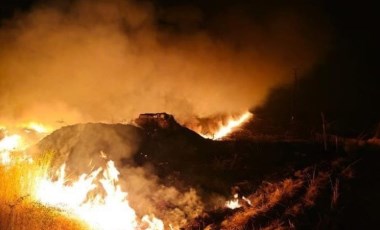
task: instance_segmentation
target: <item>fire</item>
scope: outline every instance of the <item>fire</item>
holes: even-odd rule
[[[249,112],[246,112],[236,118],[232,118],[232,117],[225,123],[220,122],[217,129],[215,130],[211,133],[206,133],[206,134],[199,131],[198,132],[202,137],[215,140],[219,140],[224,138],[235,131],[239,127],[249,121],[253,116],[253,114]]]
[[[6,126],[0,125],[0,164],[5,165],[9,165],[12,161],[12,154],[16,152],[18,153],[17,160],[27,159],[31,161],[31,158],[23,153],[25,149],[34,144],[41,139],[51,132],[51,129],[46,126],[36,122],[28,122],[24,124],[13,127],[8,130]],[[9,134],[11,129],[13,134]]]
[[[235,129],[236,128],[240,126],[249,120],[252,116],[253,115],[249,112],[246,112],[237,119],[236,120],[232,119],[228,121],[226,125],[221,127],[220,128],[214,135],[213,138],[216,139],[220,139],[226,136],[234,131]]]
[[[233,209],[240,208],[241,206],[240,202],[239,204],[238,194],[234,194],[234,198],[233,199],[226,202],[225,205],[228,208]]]
[[[46,133],[50,133],[52,130],[53,129],[49,127],[40,123],[32,121],[22,125],[21,127],[25,129],[27,131],[33,131],[37,133],[43,134]]]
[[[11,163],[11,152],[19,150],[19,149],[21,145],[21,136],[14,134],[15,135],[6,136],[2,139],[0,141],[0,163],[4,165],[7,165]]]
[[[134,229],[145,230],[164,230],[164,222],[153,215],[146,215],[139,219],[133,208],[129,206],[128,197],[128,193],[122,190],[119,181],[119,172],[115,166],[114,162],[110,160],[107,163],[105,168],[99,168],[88,174],[81,174],[77,180],[69,180],[65,171],[65,164],[62,165],[58,171],[55,180],[46,173],[38,174],[32,174],[37,178],[31,178],[35,184],[31,193],[33,200],[46,206],[56,208],[69,215],[78,218],[88,225],[89,229],[100,230],[130,230]],[[23,158],[18,154],[14,154],[18,151],[23,152],[30,143],[26,143],[25,138],[18,134],[8,135],[6,128],[3,137],[0,137],[0,167],[6,166],[11,168],[14,162],[23,162],[27,164],[36,164],[32,161],[24,161],[31,158],[27,158]],[[39,133],[48,131],[40,126],[31,125],[29,127]]]
[[[65,169],[65,164],[61,167],[56,181],[51,180],[51,178],[45,178],[41,181],[36,193],[37,200],[48,206],[55,207],[63,210],[78,217],[86,222],[91,229],[107,230],[146,229],[157,230],[164,229],[164,225],[162,221],[152,216],[144,216],[139,222],[134,210],[130,206],[127,198],[128,194],[122,190],[118,182],[119,172],[116,168],[113,161],[108,161],[106,169],[100,168],[88,174],[82,174],[78,180],[70,183],[66,180]],[[104,195],[101,195],[100,190],[104,190]],[[93,191],[97,195],[90,196]],[[99,182],[100,186],[95,183]],[[142,226],[146,226],[144,229]]]
[[[225,207],[229,208],[230,209],[236,209],[242,207],[241,201],[239,199],[239,194],[235,193],[233,199],[229,200],[225,203]],[[248,206],[252,206],[252,202],[247,198],[244,196],[242,196],[242,201],[244,201]]]
[[[21,139],[22,139],[20,135],[14,134],[15,135],[6,136],[1,140],[0,141],[0,150],[1,152],[10,151],[14,151],[20,148],[21,143]]]

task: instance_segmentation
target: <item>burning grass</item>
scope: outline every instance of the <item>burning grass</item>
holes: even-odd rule
[[[206,119],[198,119],[198,122],[184,124],[189,128],[196,132],[203,137],[208,139],[219,140],[227,137],[235,131],[239,129],[243,125],[253,119],[253,114],[247,111],[247,112],[243,113],[238,116],[221,117],[217,117]]]
[[[140,219],[129,205],[126,192],[122,191],[118,181],[119,172],[115,167],[113,162],[109,161],[105,169],[100,168],[88,174],[83,174],[77,179],[70,181],[66,178],[64,167],[59,171],[56,179],[52,179],[49,175],[50,164],[53,154],[46,154],[35,160],[24,161],[16,159],[5,165],[0,165],[0,180],[2,184],[0,188],[0,229],[26,229],[43,229],[94,229],[98,230],[105,229],[115,230],[130,229],[141,229],[160,230],[164,229],[164,223],[152,215],[145,215]]]
[[[61,211],[28,201],[23,201],[19,203],[12,206],[8,204],[6,205],[0,204],[1,211],[0,216],[0,228],[6,230],[25,230],[38,230],[42,229],[63,230],[84,230],[89,228],[79,220]]]
[[[266,213],[276,206],[290,198],[303,187],[303,182],[300,178],[292,179],[288,178],[284,180],[277,183],[271,183],[267,182],[262,185],[256,192],[246,198],[250,201],[251,205],[247,206],[241,210],[237,212],[229,218],[225,220],[221,223],[221,229],[245,229],[253,223],[249,222],[254,218],[264,213]]]
[[[73,174],[61,167],[56,176],[51,176],[54,171],[50,166],[54,154],[45,154],[36,159],[24,158],[25,154],[14,152],[12,146],[3,149],[11,161],[3,161],[3,165],[0,164],[0,229],[120,229],[169,229],[182,227],[188,229],[280,229],[309,228],[320,220],[309,221],[308,218],[321,210],[328,215],[338,211],[346,191],[342,190],[347,179],[351,178],[353,174],[352,167],[356,162],[349,164],[345,158],[338,160],[334,157],[319,157],[310,161],[303,159],[304,163],[297,168],[287,167],[287,173],[280,176],[260,183],[262,178],[254,170],[261,166],[266,169],[267,165],[260,162],[264,155],[272,162],[281,155],[276,150],[290,146],[282,144],[277,146],[273,143],[266,143],[267,149],[263,148],[265,142],[235,142],[209,141],[205,142],[199,137],[193,144],[210,144],[205,150],[214,150],[219,158],[211,163],[207,159],[213,158],[194,158],[194,164],[207,166],[206,184],[214,183],[210,178],[218,178],[214,175],[225,175],[220,182],[227,187],[233,184],[238,188],[232,191],[234,198],[229,204],[231,209],[214,206],[214,210],[203,211],[198,203],[197,191],[192,189],[188,193],[180,192],[173,188],[155,190],[156,186],[141,186],[145,190],[150,191],[148,203],[159,204],[160,211],[151,210],[144,216],[148,209],[144,202],[139,212],[130,207],[126,192],[121,189],[119,182],[119,173],[112,161],[102,152],[103,165],[94,167],[86,174]],[[152,143],[167,144],[179,142],[178,139],[163,142],[167,139],[159,139]],[[142,151],[149,153],[153,162],[162,162],[168,158],[159,159],[155,161],[153,151]],[[231,148],[224,155],[221,146]],[[187,178],[186,182],[201,174],[198,170],[197,174]],[[260,152],[256,156],[254,150],[259,146]],[[265,150],[269,153],[276,152],[272,157],[261,150]],[[215,164],[221,159],[227,163]],[[240,153],[235,151],[239,143]],[[301,149],[306,151],[312,149],[313,145],[309,148]],[[132,207],[137,207],[131,198]],[[131,185],[131,177],[126,182]],[[295,151],[292,147],[287,153]],[[166,165],[178,165],[170,162]],[[274,170],[280,170],[278,164]],[[248,165],[244,162],[255,162]],[[156,218],[152,213],[165,221]],[[255,175],[250,178],[245,175]],[[169,173],[174,171],[167,168]],[[184,155],[182,151],[181,161]],[[223,170],[223,174],[217,173]],[[301,156],[296,159],[302,160]]]
[[[16,230],[21,229],[35,230],[44,229],[66,229],[75,230],[86,229],[86,225],[79,220],[62,211],[42,205],[36,202],[35,193],[39,180],[46,175],[50,162],[51,154],[46,154],[33,162],[25,161],[17,161],[7,165],[0,165],[0,229],[8,230],[12,229]]]

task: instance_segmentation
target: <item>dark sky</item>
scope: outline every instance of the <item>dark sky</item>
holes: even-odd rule
[[[377,131],[380,118],[380,109],[378,105],[378,98],[380,98],[380,84],[378,62],[379,42],[375,2],[325,1],[324,10],[328,16],[333,29],[333,38],[331,44],[332,48],[324,60],[303,78],[299,79],[296,85],[290,84],[280,87],[273,91],[267,99],[267,103],[258,110],[265,114],[277,114],[275,119],[281,120],[285,123],[290,121],[289,117],[295,115],[297,120],[308,124],[314,127],[317,132],[320,128],[321,117],[319,113],[324,112],[329,124],[330,132],[350,136],[371,136]]]
[[[144,2],[152,2],[155,6],[157,11],[164,12],[174,8],[181,9],[180,6],[190,6],[199,9],[202,13],[204,17],[204,24],[207,24],[207,20],[212,18],[214,15],[222,13],[231,8],[243,8],[251,13],[251,17],[257,20],[269,13],[278,9],[291,8],[303,8],[307,6],[311,8],[320,8],[328,17],[331,24],[338,36],[347,37],[345,39],[357,37],[360,33],[366,39],[370,39],[376,30],[374,27],[376,23],[375,3],[370,1],[361,2],[333,1],[318,1],[314,0],[308,1],[301,1],[293,0],[289,1],[273,0],[266,1],[258,0],[239,0],[235,1],[223,0],[155,0],[147,0]],[[0,12],[1,18],[8,18],[20,11],[26,11],[38,3],[50,1],[24,0],[4,0],[1,4]],[[71,0],[62,0],[54,2],[75,2]],[[310,13],[308,11],[304,13]]]
[[[290,1],[271,0],[269,1],[239,0],[235,1],[223,0],[163,0],[151,1],[145,0],[152,3],[157,7],[157,11],[166,11],[175,8],[180,9],[181,6],[191,6],[201,10],[204,17],[204,24],[207,24],[207,20],[218,14],[222,13],[228,9],[241,7],[250,12],[253,19],[259,19],[274,10],[286,8],[302,8],[306,6],[320,8],[328,16],[329,20],[334,29],[337,38],[348,43],[355,43],[355,40],[361,40],[368,45],[374,43],[377,22],[376,17],[376,9],[374,1],[357,2],[343,1],[318,1],[314,0],[308,1],[298,1],[294,0]],[[38,2],[50,2],[48,1],[24,0],[5,0],[1,2],[0,13],[2,19],[10,17],[18,12],[26,11]],[[70,0],[60,2],[74,2]]]

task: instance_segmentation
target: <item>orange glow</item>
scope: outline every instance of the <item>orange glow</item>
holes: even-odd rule
[[[128,194],[121,189],[118,180],[119,172],[116,168],[113,161],[108,161],[106,169],[100,168],[88,174],[82,174],[79,179],[70,183],[66,178],[65,171],[65,165],[62,165],[58,174],[58,179],[54,181],[47,177],[42,179],[36,191],[36,199],[43,204],[61,209],[80,218],[88,224],[91,229],[107,229],[111,230],[138,229],[146,225],[145,229],[158,230],[163,229],[164,223],[153,216],[145,216],[139,221],[134,211],[129,205],[127,198]],[[99,190],[105,190],[104,196],[100,194]],[[95,192],[94,196],[89,195],[93,192]]]
[[[11,163],[11,152],[19,150],[21,147],[22,149],[22,139],[20,135],[14,134],[15,135],[6,136],[2,139],[0,141],[0,164],[7,165]]]
[[[44,133],[50,133],[52,130],[53,129],[49,127],[40,123],[31,121],[21,126],[23,128],[27,130],[28,132],[28,130],[43,134]]]
[[[0,151],[11,151],[18,150],[20,147],[21,149],[21,136],[16,134],[8,136],[6,136],[0,140]]]
[[[241,201],[243,203],[244,203],[249,206],[252,206],[252,202],[247,198],[244,196],[243,195],[241,200],[239,200],[239,196],[238,194],[234,194],[234,198],[230,200],[229,200],[225,203],[225,207],[229,208],[230,209],[234,209],[242,207]]]
[[[233,209],[240,208],[241,206],[240,202],[239,204],[238,194],[234,194],[234,198],[233,199],[226,202],[225,205],[228,208]]]
[[[205,138],[216,140],[218,140],[222,139],[226,137],[235,131],[244,124],[253,118],[253,114],[249,112],[246,112],[237,117],[232,117],[227,120],[227,122],[220,122],[218,123],[218,127],[210,132],[206,133],[202,133],[202,131],[199,131],[197,127],[193,128],[189,127],[198,133],[200,135]]]
[[[65,170],[65,164],[62,165],[56,174],[56,179],[52,179],[47,172],[33,178],[35,185],[31,195],[33,200],[46,206],[56,208],[71,216],[78,218],[88,225],[89,229],[100,230],[131,230],[135,229],[144,230],[164,230],[164,225],[163,221],[157,218],[152,214],[146,215],[141,218],[137,216],[134,209],[129,206],[128,197],[128,193],[122,190],[119,181],[119,172],[115,166],[114,162],[110,160],[107,163],[106,168],[99,168],[88,174],[83,174],[74,180],[68,179]],[[26,143],[28,139],[18,134],[7,135],[7,130],[3,128],[4,135],[0,141],[0,166],[12,167],[15,162],[23,162],[33,164],[33,160],[24,151],[30,143]],[[39,133],[44,133],[47,129],[42,129],[43,125],[32,125],[37,123],[32,123],[28,127]],[[106,154],[102,152],[102,157],[107,158]],[[28,157],[23,157],[18,152],[22,153]]]
[[[12,126],[9,130],[5,125],[0,125],[0,164],[5,165],[22,160],[26,160],[31,161],[32,159],[24,152],[27,148],[31,146],[50,133],[53,130],[48,127],[36,122],[30,122],[20,125]],[[16,153],[17,157],[12,157]]]

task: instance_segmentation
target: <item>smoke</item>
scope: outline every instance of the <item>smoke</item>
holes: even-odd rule
[[[165,186],[160,183],[158,177],[156,176],[145,167],[130,167],[122,168],[121,173],[123,180],[121,182],[122,187],[128,192],[128,200],[139,216],[146,214],[153,214],[163,220],[167,225],[170,224],[174,227],[178,228],[186,225],[188,221],[193,219],[200,215],[204,210],[204,205],[201,198],[195,189],[191,188],[187,190],[180,190],[173,186]]]
[[[216,9],[211,9],[195,5],[165,6],[157,3],[114,0],[108,1],[91,1],[81,0],[47,4],[40,3],[24,14],[19,14],[2,23],[0,30],[0,118],[2,122],[14,122],[32,120],[54,124],[58,121],[68,123],[88,121],[127,121],[144,112],[168,112],[183,120],[193,116],[203,116],[244,111],[260,103],[273,86],[292,80],[294,67],[302,73],[311,69],[324,54],[328,38],[325,18],[318,8],[309,6],[285,7],[280,5],[270,8],[257,5],[247,7],[243,5],[227,6]]]
[[[39,142],[38,145],[28,150],[29,153],[38,154],[49,152],[54,153],[50,171],[53,177],[62,165],[65,164],[66,175],[71,179],[75,180],[84,173],[90,174],[94,170],[101,168],[106,168],[108,160],[113,160],[120,172],[120,184],[123,190],[128,192],[128,200],[131,206],[141,218],[144,214],[153,214],[164,220],[166,224],[171,224],[178,227],[186,224],[188,220],[192,219],[199,215],[204,209],[204,205],[198,191],[188,186],[182,186],[164,185],[162,178],[156,176],[157,172],[155,167],[150,164],[145,164],[142,166],[137,165],[134,160],[134,156],[140,151],[141,145],[148,144],[143,141],[144,135],[140,129],[131,125],[90,123],[86,124],[82,124],[67,126],[57,130]],[[97,193],[101,193],[101,190],[96,190]],[[101,188],[100,182],[98,187]]]
[[[323,17],[318,9],[302,6],[293,8],[278,6],[271,8],[241,5],[223,7],[216,9],[195,4],[175,6],[167,6],[147,1],[97,0],[76,0],[51,4],[41,2],[29,11],[2,22],[0,29],[0,123],[15,123],[33,120],[52,125],[96,121],[109,121],[113,122],[128,121],[143,112],[167,112],[175,115],[177,119],[184,121],[194,116],[211,116],[222,113],[233,113],[247,110],[261,102],[272,87],[291,80],[295,66],[301,73],[310,70],[323,56],[328,35],[325,23],[314,19]],[[204,208],[194,189],[184,192],[171,187],[163,187],[156,176],[149,169],[130,165],[121,169],[124,186],[129,193],[129,200],[138,213],[154,212],[176,225],[183,225],[180,221],[196,216]],[[69,130],[44,148],[49,150],[54,145],[60,146],[62,162],[67,162],[67,169],[74,173],[83,173],[105,161],[99,157],[99,151],[104,151],[119,164],[124,158],[130,161],[140,143],[137,135],[125,136],[110,130],[88,130],[79,125],[75,130]]]

